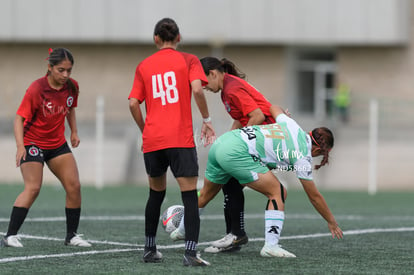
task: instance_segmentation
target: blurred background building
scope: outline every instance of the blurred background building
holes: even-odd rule
[[[171,17],[178,23],[183,38],[179,49],[201,57],[208,56],[225,57],[233,61],[248,76],[248,80],[272,102],[289,109],[293,116],[304,129],[309,130],[316,126],[328,126],[334,131],[336,143],[330,158],[330,165],[315,173],[317,184],[323,188],[363,190],[374,184],[379,190],[414,189],[413,163],[410,156],[414,154],[414,53],[414,37],[413,0],[193,0],[0,0],[0,153],[0,173],[2,182],[21,182],[20,171],[14,167],[15,144],[13,136],[13,118],[21,100],[29,84],[46,73],[48,48],[65,47],[71,50],[76,60],[72,75],[80,84],[80,96],[77,112],[81,144],[74,152],[78,162],[82,183],[91,184],[146,183],[147,179],[140,149],[141,136],[129,113],[128,100],[136,66],[141,60],[156,51],[152,38],[155,22],[164,17]],[[218,134],[222,134],[230,128],[231,120],[225,111],[219,96],[207,93],[211,115]],[[96,118],[102,116],[97,110],[97,102],[103,99],[104,136],[96,139]],[[208,149],[198,144],[201,176],[204,171]],[[282,174],[281,178],[290,188],[298,187],[293,175]],[[201,118],[194,107],[194,130],[197,137],[200,131]],[[45,181],[56,182],[53,176],[45,168]],[[340,99],[338,90],[347,91]]]

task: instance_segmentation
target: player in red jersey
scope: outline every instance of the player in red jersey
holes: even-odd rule
[[[232,62],[226,59],[220,60],[214,57],[207,57],[200,59],[209,83],[204,88],[214,93],[221,91],[221,98],[226,110],[233,119],[232,130],[247,126],[276,123],[273,115],[272,117],[272,104],[255,88],[250,84],[244,80],[245,76]],[[225,237],[211,243],[211,246],[204,250],[212,253],[238,251],[242,245],[248,243],[248,238],[244,228],[244,202],[243,185],[239,184],[235,178],[231,178],[227,184],[223,185],[224,203],[224,211],[226,226],[226,233]],[[179,240],[184,234],[184,229],[181,223],[178,229],[172,232],[170,236],[172,240]]]
[[[226,110],[234,120],[231,130],[237,129],[246,126],[265,124],[276,123],[270,111],[272,104],[254,87],[245,80],[245,74],[241,72],[232,62],[224,58],[220,60],[214,57],[206,57],[201,59],[204,71],[207,76],[208,83],[204,88],[214,93],[221,91],[221,98]]]
[[[129,105],[131,113],[142,133],[143,143],[142,147],[144,155],[145,165],[149,180],[149,196],[145,211],[145,246],[143,258],[143,262],[162,262],[162,254],[156,249],[156,234],[159,221],[160,211],[166,190],[166,170],[170,167],[180,187],[184,206],[186,219],[185,228],[187,233],[185,237],[186,242],[185,253],[183,262],[185,266],[200,266],[210,264],[197,256],[196,251],[199,235],[199,223],[198,202],[196,186],[198,174],[198,164],[193,132],[191,106],[191,99],[192,93],[203,118],[201,137],[205,139],[205,145],[209,144],[216,138],[211,122],[206,101],[202,87],[207,81],[200,62],[196,56],[190,54],[177,51],[177,45],[180,41],[180,35],[178,27],[174,20],[166,17],[157,23],[154,30],[154,41],[159,51],[148,57],[137,66],[132,89],[129,96]],[[146,115],[145,122],[139,105],[145,101]]]
[[[50,52],[48,59],[48,70],[45,76],[33,82],[27,90],[16,115],[14,123],[14,130],[17,148],[16,159],[16,166],[20,167],[24,182],[24,190],[18,196],[14,204],[7,233],[1,240],[1,246],[18,247],[23,246],[19,240],[17,233],[23,223],[30,208],[39,194],[42,183],[44,162],[59,180],[66,191],[66,209],[65,207],[67,234],[65,240],[65,245],[91,247],[90,243],[82,239],[81,235],[77,234],[81,209],[81,198],[80,183],[77,166],[73,155],[65,139],[65,119],[67,119],[71,132],[70,140],[73,148],[77,147],[80,142],[77,132],[75,108],[77,104],[79,90],[78,83],[70,77],[74,61],[72,54],[66,48],[56,48]]]

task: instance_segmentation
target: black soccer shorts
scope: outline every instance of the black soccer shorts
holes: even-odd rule
[[[63,145],[55,149],[42,149],[35,145],[29,145],[25,146],[26,150],[26,160],[21,159],[21,164],[27,162],[39,162],[43,164],[45,163],[43,162],[48,162],[49,160],[61,155],[72,152],[70,148],[67,143],[66,141]]]

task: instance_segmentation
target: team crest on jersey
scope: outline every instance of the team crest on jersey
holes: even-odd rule
[[[67,99],[66,104],[67,102],[67,107],[71,107],[73,104],[74,98],[71,96],[70,95]]]
[[[38,150],[40,149],[34,146],[31,146],[28,151],[29,154],[34,157],[39,155],[40,151]]]

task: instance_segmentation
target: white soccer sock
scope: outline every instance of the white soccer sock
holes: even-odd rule
[[[283,227],[284,219],[284,213],[283,211],[275,210],[265,210],[265,244],[272,245],[276,245],[278,244],[281,233]]]
[[[179,225],[178,230],[180,233],[180,234],[184,235],[185,233],[184,218],[184,214],[183,217],[182,217]],[[204,209],[205,208],[199,208],[199,215],[201,215]]]

